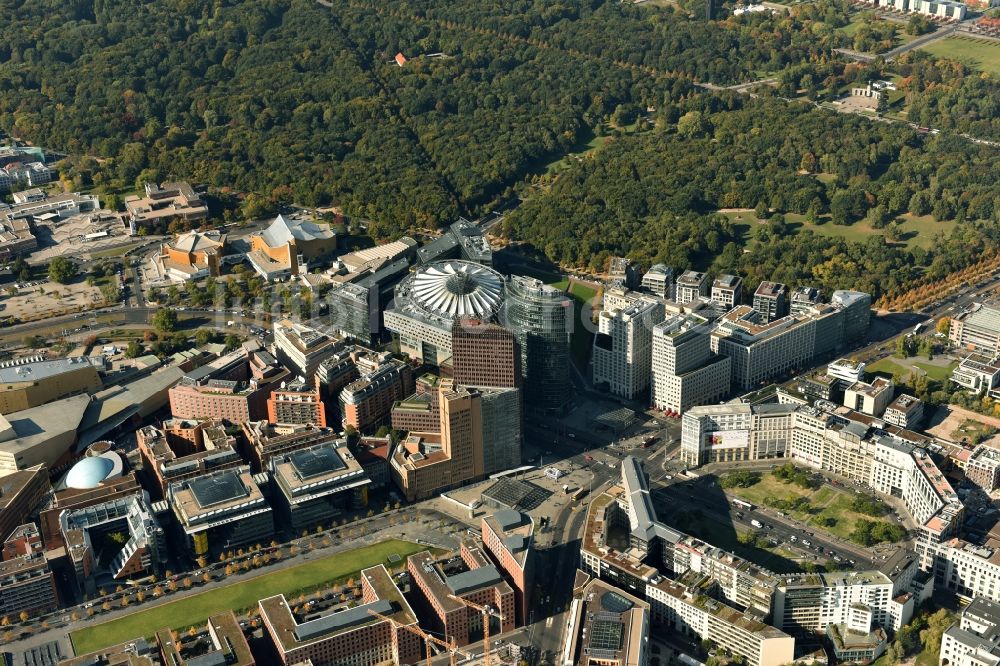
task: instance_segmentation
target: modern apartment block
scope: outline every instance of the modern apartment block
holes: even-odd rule
[[[159,489],[159,497],[164,497],[170,484],[218,470],[235,468],[245,464],[237,451],[235,438],[226,433],[225,425],[220,422],[196,422],[188,430],[196,432],[203,437],[195,448],[189,446],[177,447],[176,441],[186,442],[185,438],[171,438],[169,432],[147,425],[136,432],[138,449],[143,459],[144,474]]]
[[[25,612],[32,616],[54,610],[59,605],[54,577],[49,568],[48,561],[42,551],[42,545],[38,528],[32,523],[19,526],[5,537],[3,548],[3,557],[0,561],[0,618],[5,617],[12,622],[17,621],[20,613]]]
[[[953,371],[949,381],[972,391],[992,393],[1000,386],[1000,358],[973,353],[965,357]]]
[[[923,420],[924,414],[924,402],[913,396],[901,393],[885,409],[883,419],[888,423],[909,430],[915,430]]]
[[[648,388],[652,369],[652,347],[653,327],[664,318],[664,308],[661,302],[641,300],[625,310],[601,311],[599,319],[599,331],[593,342],[593,380],[595,384],[607,384],[610,393],[629,399],[635,398]]]
[[[527,624],[531,613],[531,594],[535,581],[535,569],[533,545],[534,522],[529,515],[513,510],[500,510],[491,515],[484,515],[481,520],[482,544],[515,594],[516,619],[518,627]]]
[[[697,300],[701,297],[708,297],[710,293],[710,285],[707,273],[705,273],[689,270],[681,274],[676,280],[675,299],[677,303],[682,304],[690,303]]]
[[[184,546],[191,557],[218,553],[240,547],[268,543],[275,533],[272,511],[259,486],[260,479],[255,479],[248,467],[244,466],[210,473],[171,484],[168,488],[166,498],[173,512]]]
[[[516,336],[511,330],[498,325],[469,320],[460,320],[455,322],[453,329],[452,350],[452,376],[456,383],[469,386],[504,388],[516,388],[520,386],[521,365],[520,350]]]
[[[385,663],[414,664],[422,658],[422,645],[419,636],[395,624],[418,628],[416,615],[384,566],[378,565],[361,571],[362,604],[334,612],[326,611],[309,618],[281,595],[259,600],[260,615],[265,631],[275,648],[282,666],[302,664],[335,664],[347,666],[372,666]]]
[[[513,630],[516,626],[515,593],[479,546],[468,540],[463,540],[458,559],[437,560],[427,551],[407,557],[407,567],[413,592],[430,611],[430,624],[433,630],[453,638],[460,648],[482,638],[484,617],[480,612],[463,604],[453,597],[458,597],[479,605],[488,605],[497,610],[501,619],[489,614],[490,634],[497,635]]]
[[[286,527],[296,534],[319,525],[328,526],[342,515],[344,510],[361,508],[367,504],[367,491],[370,481],[359,463],[342,442],[328,442],[270,458],[269,468],[272,484],[271,502],[279,525]]]
[[[393,404],[411,394],[414,387],[413,373],[409,365],[386,354],[378,355],[378,364],[373,366],[357,365],[363,371],[361,376],[345,386],[339,394],[339,402],[341,418],[341,427],[353,426],[358,432],[367,432],[389,422],[390,412]]]
[[[759,322],[766,324],[788,315],[787,288],[784,284],[766,281],[759,284],[753,296],[753,309],[759,313]]]
[[[210,616],[204,629],[193,636],[184,636],[168,629],[162,629],[156,632],[155,637],[164,666],[208,666],[212,665],[241,666],[254,666],[256,662],[236,615],[231,610],[216,615]]]
[[[674,279],[672,267],[659,263],[652,266],[643,276],[641,282],[641,288],[664,299],[673,300],[674,296]]]
[[[343,346],[343,342],[303,325],[284,319],[274,322],[273,328],[275,356],[280,363],[295,375],[311,383],[318,365]]]
[[[518,342],[521,366],[520,373],[523,389],[523,402],[526,412],[541,415],[559,414],[571,398],[570,367],[570,333],[573,329],[574,308],[572,302],[565,293],[534,278],[513,275],[507,283],[502,323],[514,332]]]
[[[956,533],[965,510],[957,495],[924,449],[903,438],[904,430],[891,434],[860,415],[851,418],[796,404],[727,404],[693,408],[684,414],[682,424],[681,459],[694,466],[717,461],[746,461],[784,457],[798,464],[835,473],[848,478],[864,482],[882,494],[900,497],[924,536],[923,541],[938,542]],[[917,550],[928,562],[927,545],[918,540]]]
[[[295,380],[287,384],[283,382],[279,387],[273,390],[267,401],[268,422],[278,424],[311,424],[321,427],[326,427],[326,410],[319,390],[300,380]]]
[[[844,392],[844,405],[853,410],[873,416],[881,416],[892,401],[895,387],[891,379],[876,376],[871,383],[860,381],[849,386]]]
[[[742,296],[742,278],[740,277],[727,274],[720,274],[713,282],[710,294],[711,300],[726,309],[730,309],[739,304]]]
[[[658,409],[681,413],[690,407],[719,401],[729,393],[731,369],[729,357],[713,355],[710,348],[710,330],[706,318],[693,313],[685,315],[672,315],[652,329],[651,389],[651,402]]]
[[[853,633],[868,635],[879,628],[897,631],[911,620],[916,605],[913,595],[902,589],[899,584],[905,577],[898,578],[896,582],[881,571],[844,571],[846,572],[786,574],[780,576],[774,599],[773,625],[791,634],[804,635],[824,632],[829,625],[844,625]],[[912,559],[910,567],[916,568],[916,562]]]
[[[984,598],[976,598],[962,610],[960,620],[946,629],[942,637],[938,660],[939,666],[995,666],[1000,660],[1000,603]]]
[[[104,370],[103,360],[75,357],[49,360],[41,355],[0,363],[0,414],[8,414],[38,406],[74,395],[95,393],[104,386],[98,370]]]
[[[452,357],[452,327],[457,318],[470,318],[485,322],[493,321],[503,306],[505,280],[502,275],[486,266],[466,261],[451,260],[423,265],[396,287],[394,306],[384,313],[385,327],[397,335],[400,352],[428,364],[440,366]]]
[[[2,477],[0,481],[0,534],[0,538],[6,538],[19,526],[26,522],[35,509],[39,507],[51,489],[47,468],[42,464],[28,469],[17,471]]]
[[[598,580],[591,580],[575,595],[570,607],[564,635],[560,664],[591,664],[598,663],[604,666],[645,666],[649,663],[650,605],[634,596]]]
[[[1000,450],[981,444],[972,451],[965,467],[965,478],[988,493],[1000,487]]]
[[[817,288],[808,286],[803,286],[795,289],[792,293],[789,300],[789,313],[793,315],[804,313],[815,307],[821,303],[821,297],[820,292]]]
[[[242,423],[243,434],[247,447],[244,457],[249,460],[253,469],[257,472],[266,471],[272,457],[321,444],[338,441],[340,437],[334,429],[309,424],[303,425],[292,424],[280,425],[272,424],[264,421]]]

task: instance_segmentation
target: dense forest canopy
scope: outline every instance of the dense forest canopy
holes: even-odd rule
[[[896,43],[900,29],[870,14],[851,36],[842,31],[853,11],[844,0],[819,0],[784,11],[731,17],[725,7],[709,21],[699,0],[654,8],[607,0],[396,0],[391,2],[288,0],[35,0],[0,0],[0,129],[69,155],[61,172],[72,184],[114,197],[150,181],[178,178],[246,194],[243,215],[261,214],[273,203],[332,204],[367,221],[377,239],[441,225],[460,213],[475,214],[516,192],[528,199],[503,230],[562,264],[599,269],[609,254],[629,254],[640,260],[731,270],[830,287],[851,285],[859,273],[874,293],[895,293],[916,272],[934,276],[963,265],[992,244],[1000,208],[995,150],[957,136],[1000,137],[1000,84],[994,77],[972,75],[966,66],[912,52],[893,65],[910,120],[946,131],[930,138],[906,127],[835,114],[810,104],[835,98],[851,86],[890,74],[882,63],[846,63],[833,48]],[[864,244],[805,233],[793,234],[779,221],[750,236],[712,211],[729,206],[846,225],[864,223],[891,233],[896,216],[907,214],[958,222],[956,234],[908,249],[876,235]],[[539,177],[544,165],[593,139],[610,136],[603,148],[555,177]],[[775,79],[758,99],[704,89],[764,79]]]

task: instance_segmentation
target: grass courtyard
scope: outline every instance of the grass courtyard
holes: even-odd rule
[[[1000,43],[991,39],[960,36],[950,36],[921,47],[922,50],[935,56],[956,60],[972,68],[994,74],[1000,74]]]
[[[400,540],[389,540],[280,570],[238,583],[217,588],[144,610],[139,610],[117,619],[87,627],[71,633],[70,637],[76,654],[84,654],[137,637],[147,637],[162,628],[180,629],[203,623],[211,615],[231,609],[238,610],[254,607],[260,599],[279,594],[291,595],[347,579],[363,569],[380,564],[390,565],[389,556],[396,555],[403,559],[396,567],[402,566],[409,555],[426,550],[434,550],[414,543]]]
[[[882,359],[867,366],[865,371],[889,377],[896,375],[906,376],[914,369],[920,370],[931,380],[940,382],[948,379],[952,372],[958,365],[958,361],[952,361],[946,364],[937,364],[922,360],[918,360],[914,357],[903,359],[891,357]]]

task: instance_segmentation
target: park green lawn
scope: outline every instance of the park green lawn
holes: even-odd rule
[[[1000,43],[993,40],[979,38],[950,36],[944,39],[933,41],[920,49],[935,56],[957,60],[975,69],[995,74],[1000,74]]]
[[[900,241],[909,248],[917,247],[930,248],[934,243],[934,235],[939,232],[949,235],[957,223],[953,221],[936,222],[931,215],[917,217],[909,214],[904,214],[900,216]],[[850,225],[835,225],[827,221],[816,224],[806,221],[803,215],[788,212],[785,216],[787,224],[796,232],[806,229],[818,234],[830,237],[840,237],[852,242],[864,242],[874,234],[882,234],[883,230],[873,229],[865,219]],[[763,226],[752,211],[728,211],[720,213],[733,222],[742,235],[744,242],[750,241]]]
[[[865,367],[866,372],[878,374],[890,377],[899,374],[905,375],[909,373],[909,368],[899,363],[898,361],[891,358],[883,358],[876,362]]]
[[[949,378],[952,372],[958,365],[958,361],[953,361],[946,365],[938,365],[916,361],[912,365],[924,371],[929,379],[939,381],[943,381]]]
[[[210,615],[232,609],[236,611],[253,607],[261,599],[280,594],[287,596],[344,580],[357,574],[360,570],[380,564],[390,567],[389,557],[397,554],[401,559],[394,567],[402,566],[409,555],[426,550],[436,550],[410,542],[392,539],[280,570],[238,583],[217,588],[144,610],[138,610],[118,619],[87,627],[70,634],[76,654],[84,654],[138,637],[148,637],[161,628],[180,629],[204,623]]]
[[[588,327],[589,322],[585,322],[585,306],[589,304],[593,307],[592,302],[597,293],[597,289],[578,282],[573,282],[570,286],[568,292],[574,302],[574,326],[571,341],[571,352],[574,360],[579,368],[585,369],[588,363],[592,349],[593,339],[592,325]]]
[[[786,512],[796,519],[810,524],[820,531],[828,532],[842,539],[848,539],[858,520],[873,519],[850,509],[854,495],[825,485],[815,490],[800,487],[792,483],[786,483],[769,473],[763,475],[760,482],[748,488],[733,488],[728,491],[758,506],[767,507],[766,498],[776,498],[788,501],[801,497],[807,498],[810,504],[809,510]],[[825,518],[832,518],[837,522],[829,527],[822,524]]]
[[[930,380],[943,381],[947,379],[958,364],[957,360],[944,365],[938,365],[924,361],[892,358],[885,358],[866,366],[866,371],[890,377],[894,375],[908,375],[913,367],[923,371]]]

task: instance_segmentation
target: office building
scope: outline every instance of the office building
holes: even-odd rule
[[[0,218],[0,259],[7,261],[16,256],[29,256],[38,246],[38,240],[33,232],[31,219],[21,219],[7,220]],[[0,213],[4,210],[0,206]]]
[[[721,274],[713,282],[710,294],[711,300],[727,310],[732,308],[739,304],[742,296],[742,278],[727,274]]]
[[[676,302],[680,304],[686,304],[696,301],[702,297],[708,297],[710,293],[710,286],[708,274],[691,270],[687,270],[676,279]]]
[[[65,545],[59,518],[63,512],[72,511],[141,493],[142,489],[137,480],[134,472],[130,472],[122,476],[102,482],[94,488],[82,489],[55,489],[42,505],[39,514],[39,524],[43,541],[47,550],[59,549]]]
[[[311,424],[321,427],[326,427],[326,410],[319,390],[299,380],[288,383],[283,382],[280,386],[271,392],[271,396],[267,400],[268,421],[276,424]]]
[[[275,358],[297,376],[307,381],[312,381],[317,368],[322,361],[336,353],[343,345],[342,341],[328,336],[314,329],[287,319],[275,321],[273,327]]]
[[[958,347],[985,355],[991,358],[996,357],[1000,351],[1000,310],[977,304],[968,311],[959,313],[951,318],[949,330],[949,340]]]
[[[652,333],[652,380],[651,402],[658,409],[681,413],[690,407],[719,401],[730,392],[730,358],[711,354],[708,320],[694,313],[686,315],[673,315],[654,327]]]
[[[674,288],[673,269],[663,263],[659,263],[652,266],[642,277],[641,286],[642,289],[662,298],[669,300],[673,300],[674,294]]]
[[[180,219],[188,222],[192,222],[209,217],[209,209],[207,203],[185,182],[176,182],[159,185],[147,182],[144,186],[144,198],[133,194],[125,198],[125,205],[131,233],[136,234],[139,228],[147,228],[168,222],[174,219]]]
[[[170,484],[166,496],[172,510],[185,548],[190,556],[215,555],[221,552],[247,546],[268,543],[274,536],[274,525],[272,511],[259,486],[259,480],[254,478],[247,465],[235,468],[216,471]]]
[[[31,468],[14,472],[0,478],[0,535],[4,538],[11,533],[19,526],[25,523],[46,497],[51,489],[47,468],[43,465],[38,465]]]
[[[484,617],[480,612],[463,604],[453,597],[459,597],[479,605],[489,605],[497,611],[501,618],[489,614],[490,634],[497,635],[513,630],[516,625],[515,597],[514,592],[482,550],[470,540],[462,540],[458,559],[437,560],[427,551],[407,557],[407,567],[413,593],[430,612],[429,623],[433,631],[452,637],[460,648],[482,638]]]
[[[382,339],[384,332],[382,314],[392,301],[394,286],[408,274],[410,265],[407,258],[399,258],[394,261],[353,274],[335,277],[333,287],[325,297],[329,305],[327,324],[342,335],[359,340],[366,345]]]
[[[170,388],[168,392],[171,412],[175,418],[201,420],[225,420],[236,423],[267,418],[267,400],[273,388],[279,385],[289,374],[268,352],[259,349],[253,350],[251,342],[245,345],[222,357],[185,373],[177,385]]]
[[[942,666],[996,666],[1000,661],[1000,604],[985,598],[976,598],[962,610],[959,621],[951,625],[942,636],[938,662]]]
[[[395,625],[418,628],[416,615],[384,566],[379,565],[361,571],[362,604],[349,608],[322,612],[309,616],[295,608],[281,595],[259,600],[259,610],[265,633],[273,643],[282,666],[308,663],[317,665],[374,666],[381,664],[414,664],[422,658],[422,642],[417,635]]]
[[[481,264],[485,266],[492,266],[492,251],[479,226],[475,223],[460,217],[439,237],[420,248],[416,251],[418,262],[422,265],[454,259],[467,261]]]
[[[759,323],[759,312],[746,304],[735,308],[720,319],[711,337],[712,352],[731,358],[732,387],[747,391],[782,373],[798,368],[814,357],[816,319],[786,317],[767,324]]]
[[[916,430],[924,418],[924,402],[913,396],[901,393],[885,409],[883,419],[888,423],[909,430]]]
[[[808,311],[821,303],[821,298],[820,291],[816,288],[808,286],[803,286],[795,289],[791,294],[789,308],[789,313],[793,315],[804,313]]]
[[[366,437],[362,436],[353,448],[353,453],[370,481],[370,489],[389,489],[391,481],[389,471],[389,464],[388,460],[393,443],[391,437]]]
[[[160,254],[153,258],[153,264],[158,270],[161,277],[174,282],[180,282],[207,277],[219,277],[222,273],[223,257],[225,253],[226,235],[214,230],[204,232],[193,231],[179,235],[171,241],[160,245]]]
[[[270,281],[279,280],[308,272],[309,262],[329,256],[336,250],[338,241],[336,234],[329,225],[301,216],[287,216],[279,214],[268,228],[251,236],[251,248],[247,255],[247,260],[260,276]]]
[[[155,638],[164,666],[254,666],[256,662],[236,615],[231,611],[209,616],[206,626],[194,636],[188,636],[169,629],[162,629],[156,632]]]
[[[385,327],[398,337],[400,353],[429,364],[439,366],[452,357],[452,327],[456,319],[469,318],[489,323],[497,316],[503,304],[504,280],[500,274],[489,267],[466,261],[451,260],[423,265],[397,286],[393,307],[384,313]]]
[[[367,488],[371,484],[360,464],[347,448],[345,442],[339,441],[316,445],[271,458],[269,464],[272,487],[271,497],[277,523],[296,534],[319,525],[328,527],[348,509],[359,509],[367,505]]]
[[[753,296],[753,308],[759,314],[758,321],[763,325],[788,315],[787,288],[784,284],[766,281],[759,284]]]
[[[867,336],[871,315],[871,297],[868,293],[845,290],[838,290],[833,292],[830,300],[831,304],[840,307],[844,312],[844,329],[843,334],[844,342],[850,344],[863,342]]]
[[[13,194],[14,205],[0,204],[0,221],[9,224],[17,220],[36,221],[47,221],[64,219],[80,213],[95,212],[101,207],[97,196],[89,194],[69,193],[50,196],[38,189]]]
[[[853,384],[845,390],[843,405],[853,410],[874,416],[881,416],[892,400],[894,393],[894,385],[892,380],[881,377],[876,377],[869,383],[860,381]]]
[[[389,422],[390,413],[393,404],[411,394],[414,388],[413,374],[409,365],[402,361],[393,358],[387,353],[380,354],[370,353],[356,366],[363,371],[360,377],[345,386],[340,392],[338,396],[342,428],[349,426],[362,433],[370,432]]]
[[[484,324],[480,322],[467,320],[459,320],[454,323],[452,341],[452,377],[456,383],[471,386],[503,388],[516,388],[520,387],[521,361],[519,347],[514,333],[508,329],[496,324]]]
[[[0,413],[5,415],[39,406],[74,395],[96,393],[103,385],[99,372],[104,370],[103,358],[76,357],[48,360],[43,355],[24,358],[0,363]]]
[[[642,300],[625,310],[601,311],[599,318],[599,331],[593,342],[593,381],[595,385],[605,384],[612,394],[631,399],[638,397],[649,387],[652,365],[652,342],[654,325],[663,319],[664,311],[662,303]]]
[[[514,591],[515,595],[516,621],[518,626],[527,625],[531,614],[531,595],[535,580],[535,569],[533,545],[534,523],[529,515],[513,510],[501,510],[489,515],[484,515],[481,520],[482,544],[504,578]]]
[[[571,397],[570,368],[570,333],[573,329],[574,310],[571,301],[565,293],[534,278],[512,276],[507,284],[502,323],[515,333],[519,348],[525,412],[541,415],[560,414]]]
[[[118,496],[85,506],[61,511],[58,517],[62,540],[75,575],[76,586],[85,594],[93,595],[97,593],[96,579],[100,573],[106,573],[116,580],[125,580],[151,574],[161,576],[167,557],[166,534],[154,515],[145,492]],[[128,536],[124,544],[111,540],[106,536],[117,532]],[[106,551],[109,547],[118,552],[110,559]]]
[[[19,526],[6,535],[3,547],[3,557],[0,561],[0,618],[6,617],[12,622],[16,622],[20,613],[25,612],[31,616],[55,610],[59,605],[54,577],[49,568],[48,562],[42,551],[42,545],[38,528],[32,523]]]
[[[143,459],[143,471],[158,491],[157,497],[164,497],[170,484],[203,475],[210,472],[242,466],[244,462],[236,449],[236,439],[226,432],[225,424],[221,422],[181,422],[188,425],[182,429],[175,419],[165,423],[163,431],[148,425],[136,431],[137,447]],[[193,445],[187,436],[193,436],[197,439]]]
[[[357,274],[368,269],[377,269],[386,264],[402,259],[409,260],[415,256],[417,241],[410,237],[405,236],[397,240],[341,255],[334,262],[334,267],[339,267],[343,274]]]
[[[317,445],[337,441],[340,437],[334,429],[310,424],[291,424],[277,425],[262,421],[242,423],[243,436],[247,446],[245,457],[256,472],[266,471],[272,457]]]
[[[965,477],[971,482],[989,494],[1000,486],[1000,451],[984,444],[980,444],[971,453],[965,467]]]
[[[419,392],[395,405],[392,410],[392,424],[395,429],[409,432],[408,436],[397,445],[390,460],[391,470],[395,483],[404,493],[408,501],[417,501],[436,495],[444,490],[481,479],[485,476],[483,430],[482,395],[479,391],[458,386],[450,379],[440,379],[423,393]]]
[[[950,381],[971,391],[992,393],[1000,384],[1000,358],[975,354],[971,354],[962,360],[952,373]]]
[[[648,603],[598,580],[592,580],[584,586],[571,602],[564,635],[561,662],[565,666],[589,666],[595,664],[606,666],[647,666],[649,659],[650,612]]]
[[[168,666],[162,660],[156,643],[143,637],[136,637],[125,642],[80,655],[58,661],[58,666]],[[47,663],[43,661],[38,665]]]
[[[487,475],[502,471],[515,469],[521,465],[522,422],[521,417],[521,398],[519,389],[498,389],[486,387],[474,387],[474,391],[478,394],[480,403],[483,451],[483,473]]]

